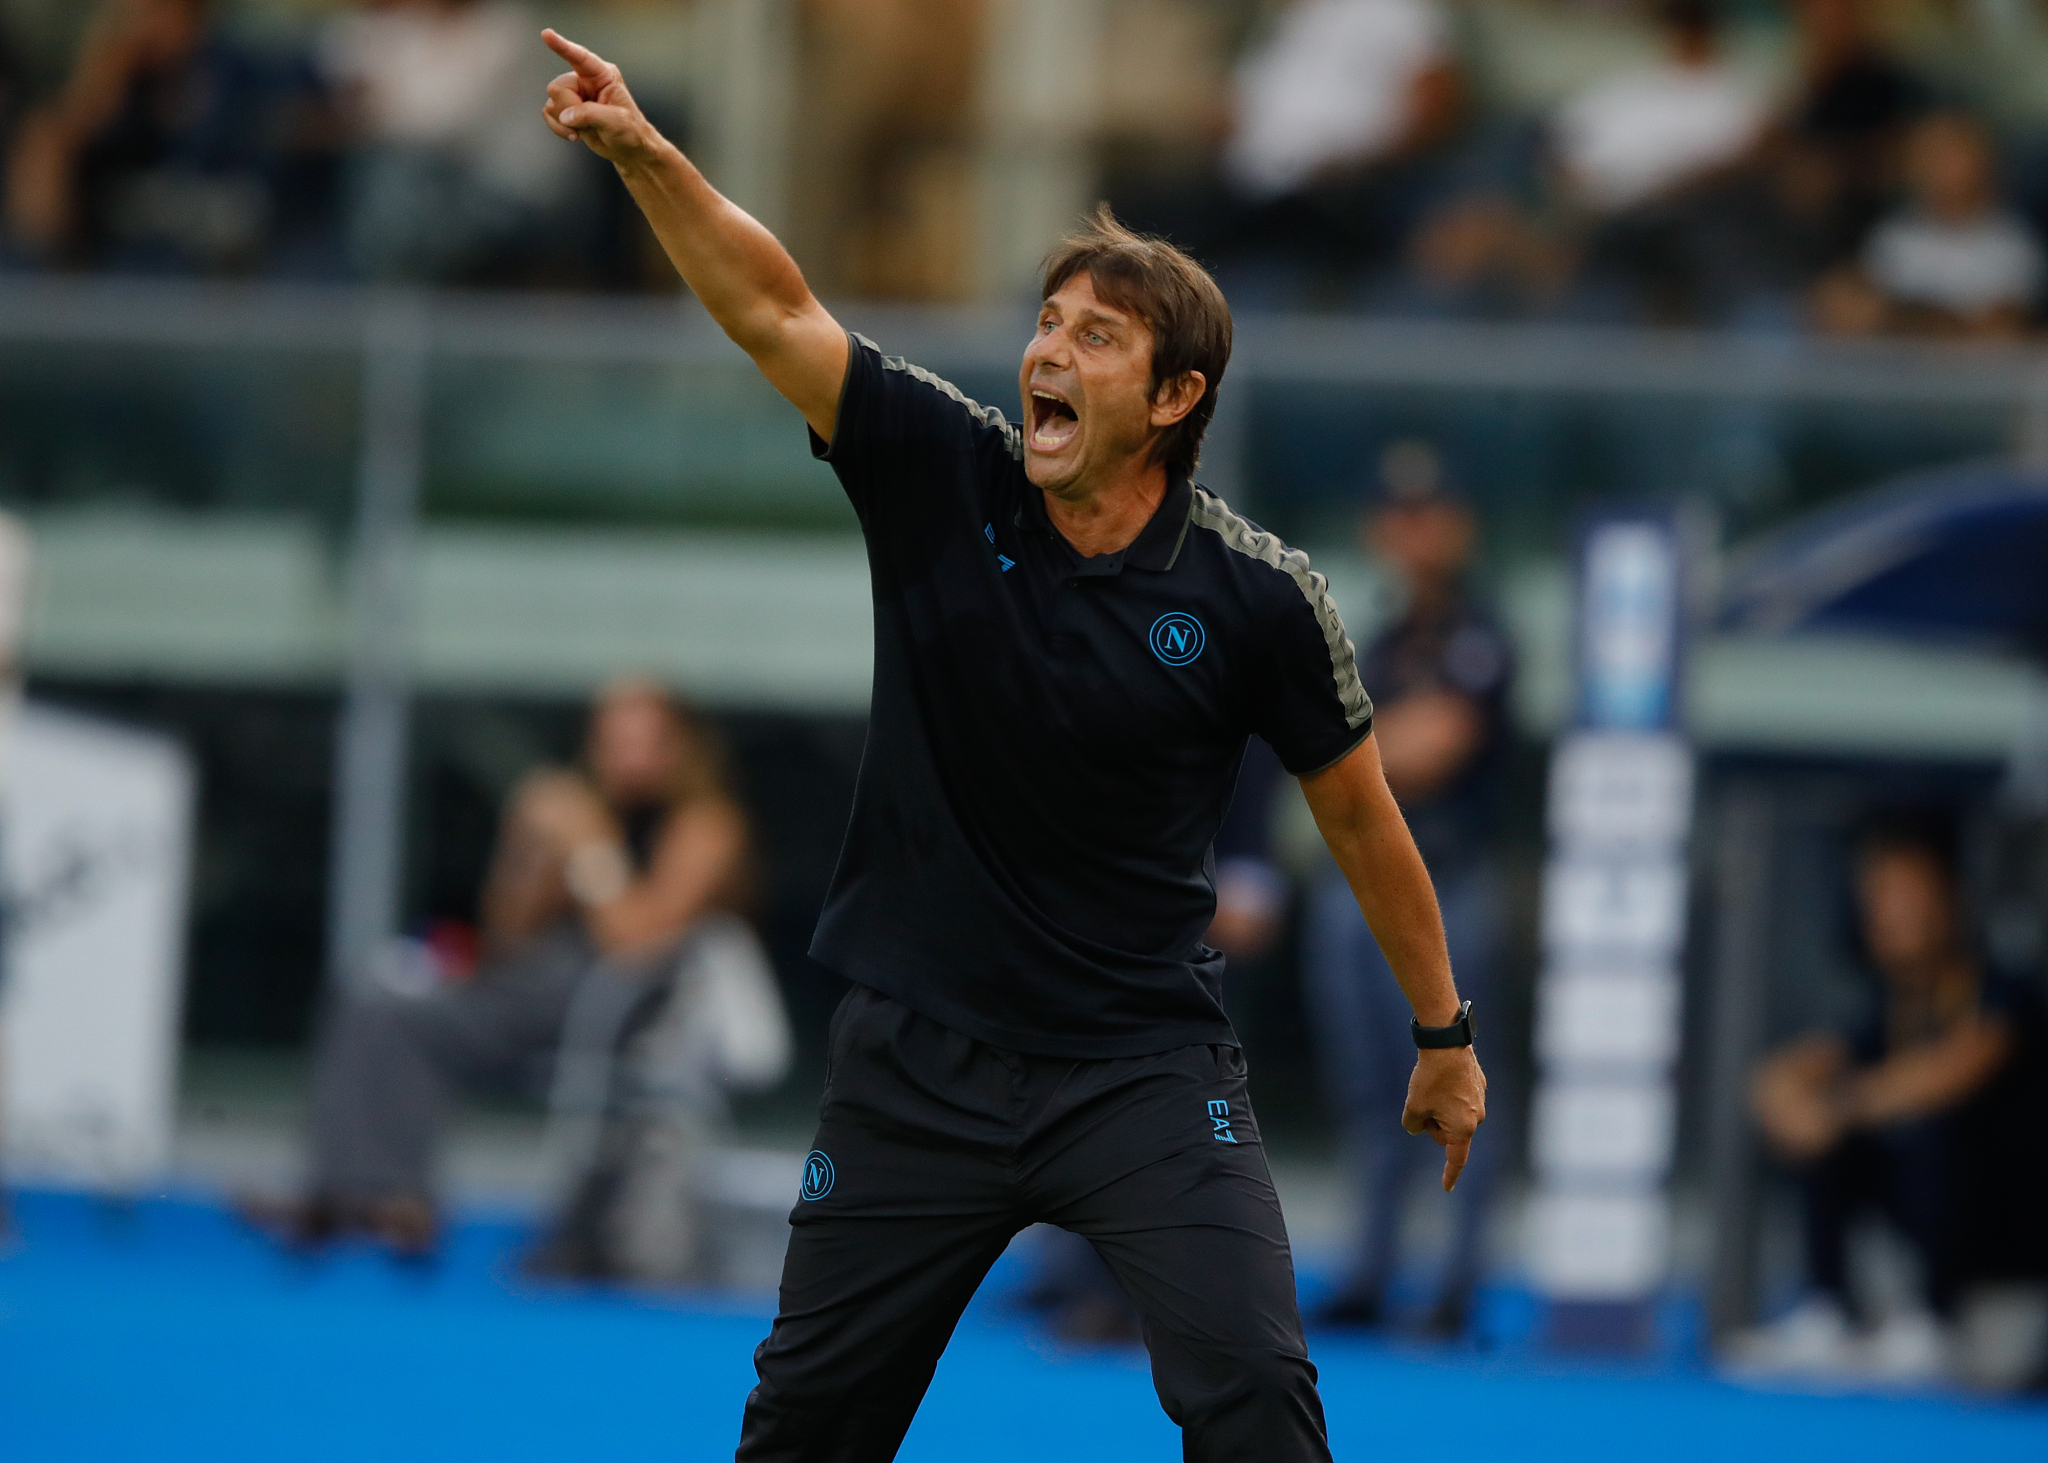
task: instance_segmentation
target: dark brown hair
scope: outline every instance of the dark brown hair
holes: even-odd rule
[[[1086,272],[1099,299],[1143,318],[1152,333],[1151,391],[1155,397],[1161,386],[1193,370],[1203,375],[1203,396],[1186,416],[1163,432],[1152,453],[1173,475],[1190,476],[1198,463],[1201,440],[1213,416],[1219,387],[1232,349],[1232,322],[1228,305],[1214,280],[1197,261],[1164,239],[1137,234],[1118,223],[1106,203],[1099,205],[1083,227],[1062,241],[1045,260],[1041,298],[1048,298],[1076,276]]]

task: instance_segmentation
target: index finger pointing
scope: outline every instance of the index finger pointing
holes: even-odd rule
[[[594,80],[606,77],[606,63],[587,48],[562,36],[551,28],[542,31],[542,38],[545,44],[571,66],[579,76]]]

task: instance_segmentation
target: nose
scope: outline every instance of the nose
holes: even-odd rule
[[[1025,352],[1025,359],[1028,364],[1035,365],[1041,362],[1055,368],[1061,368],[1066,364],[1064,332],[1056,325],[1051,331],[1035,332]]]

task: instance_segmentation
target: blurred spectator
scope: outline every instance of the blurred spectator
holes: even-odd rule
[[[1797,9],[1801,46],[1801,82],[1785,124],[1789,139],[1825,170],[1824,186],[1838,236],[1856,241],[1874,223],[1895,180],[1899,142],[1909,124],[1926,105],[1926,88],[1887,48],[1874,29],[1873,8],[1864,0],[1802,0]]]
[[[1676,224],[1684,233],[1672,263],[1682,276],[1692,315],[1708,323],[1788,327],[1803,323],[1815,283],[1856,255],[1895,187],[1900,138],[1924,102],[1925,88],[1888,50],[1874,29],[1871,8],[1861,0],[1805,0],[1796,7],[1800,42],[1798,86],[1749,166],[1681,203]]]
[[[794,250],[818,290],[886,299],[957,300],[971,290],[975,272],[975,149],[982,118],[990,7],[978,0],[807,0],[797,8],[802,29],[796,127],[803,144],[792,155]]]
[[[88,24],[71,76],[55,100],[26,116],[12,145],[7,172],[6,220],[16,248],[34,259],[59,264],[134,270],[217,273],[290,266],[316,256],[332,149],[327,109],[308,69],[294,63],[270,64],[225,33],[215,21],[210,0],[107,0]]]
[[[1454,132],[1463,112],[1464,87],[1445,14],[1433,0],[1298,0],[1281,11],[1271,33],[1238,63],[1233,88],[1233,119],[1219,159],[1225,192],[1213,241],[1194,240],[1225,265],[1247,259],[1280,272],[1266,287],[1289,290],[1355,274],[1385,261],[1405,238],[1434,183],[1425,159]]]
[[[1404,613],[1372,642],[1360,660],[1361,677],[1375,704],[1374,728],[1385,770],[1434,881],[1459,989],[1483,1012],[1495,964],[1499,910],[1492,851],[1507,735],[1506,702],[1513,669],[1508,641],[1464,585],[1478,530],[1471,508],[1449,488],[1435,450],[1417,441],[1390,447],[1381,465],[1385,494],[1366,522],[1367,545],[1399,574],[1409,595]],[[1405,1000],[1342,875],[1332,870],[1313,896],[1305,948],[1305,977],[1328,1092],[1344,1134],[1362,1224],[1348,1274],[1319,1317],[1325,1324],[1371,1326],[1383,1322],[1407,1195],[1417,1174],[1433,1171],[1434,1147],[1413,1140],[1396,1122],[1414,1060]],[[1425,1329],[1446,1337],[1463,1331],[1480,1268],[1485,1213],[1499,1159],[1499,1143],[1481,1139],[1451,1201],[1455,1207],[1447,1261]]]
[[[1762,91],[1725,61],[1719,47],[1719,15],[1711,0],[1666,0],[1660,16],[1668,54],[1662,62],[1609,76],[1564,104],[1553,121],[1553,144],[1559,164],[1576,199],[1596,214],[1612,214],[1638,207],[1740,159],[1761,136],[1768,112]]]
[[[1447,19],[1430,0],[1296,0],[1281,15],[1273,33],[1239,63],[1235,80],[1236,122],[1224,150],[1225,175],[1245,198],[1262,201],[1296,193],[1440,139],[1456,121],[1462,86],[1450,49]]]
[[[1566,102],[1550,121],[1549,144],[1564,196],[1583,238],[1581,276],[1572,309],[1628,319],[1685,319],[1699,310],[1688,267],[1688,247],[1701,217],[1694,195],[1748,157],[1764,133],[1768,112],[1765,95],[1721,55],[1719,8],[1708,0],[1665,0],[1658,12],[1667,55],[1655,64],[1613,74]]]
[[[1217,911],[1206,939],[1234,962],[1249,962],[1270,951],[1279,935],[1287,907],[1287,881],[1273,859],[1272,832],[1275,798],[1286,774],[1271,746],[1255,737],[1247,745],[1231,804],[1215,841]]]
[[[745,817],[733,800],[713,735],[696,717],[650,684],[625,681],[601,694],[593,711],[583,768],[533,772],[512,794],[482,899],[483,961],[473,977],[452,982],[421,978],[418,961],[388,960],[376,981],[343,995],[321,1035],[315,1071],[312,1192],[305,1202],[278,1207],[251,1205],[250,1217],[297,1243],[318,1243],[355,1230],[375,1235],[401,1253],[428,1252],[439,1238],[429,1175],[445,1091],[451,1086],[517,1086],[548,1065],[581,989],[593,982],[652,1005],[668,992],[685,936],[742,897],[748,837]]]
[[[1375,315],[1423,319],[1496,319],[1521,317],[1544,312],[1566,285],[1573,258],[1553,235],[1531,222],[1506,192],[1484,189],[1459,195],[1430,214],[1415,230],[1405,250],[1404,268],[1375,283],[1366,294],[1367,309]]]
[[[1992,140],[1982,124],[1965,113],[1946,111],[1925,116],[1908,135],[1903,166],[1910,201],[1905,209],[1880,224],[1864,248],[1859,266],[1831,275],[1816,292],[1815,313],[1823,329],[1845,334],[1899,331],[1975,337],[2013,336],[2026,329],[2039,298],[2043,269],[2042,247],[2025,224],[2000,199]]]
[[[575,230],[550,228],[583,175],[577,154],[534,125],[532,98],[544,84],[549,63],[537,40],[541,21],[510,0],[369,0],[329,21],[318,41],[319,64],[344,104],[352,145],[346,188],[345,238],[354,271],[370,279],[468,283],[522,282],[545,269],[548,250],[574,238]]]
[[[1770,1146],[1799,1172],[1803,1190],[1807,1298],[1777,1324],[1749,1336],[1736,1348],[1739,1361],[1760,1371],[1870,1372],[1902,1380],[1936,1376],[1946,1365],[1947,1329],[1965,1281],[2009,1265],[2014,1254],[1994,1255],[1987,1241],[2004,1229],[2028,1232],[2038,1259],[2041,1212],[2002,1215],[2022,1185],[2038,1185],[2038,1023],[2030,990],[1985,969],[1970,944],[1959,885],[1954,820],[1909,812],[1874,821],[1861,838],[1854,869],[1861,950],[1878,977],[1878,1000],[1867,1021],[1802,1037],[1766,1060],[1753,1080],[1752,1105]],[[1889,1316],[1876,1329],[1850,1285],[1846,1245],[1851,1224],[1865,1210],[1883,1214],[1907,1240],[1919,1261],[1925,1309]]]

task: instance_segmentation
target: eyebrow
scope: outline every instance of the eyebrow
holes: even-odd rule
[[[1098,324],[1118,330],[1128,327],[1129,319],[1122,315],[1106,313],[1098,308],[1089,307],[1081,310],[1071,322],[1076,328],[1090,324]],[[1049,299],[1042,307],[1041,316],[1057,309]]]

